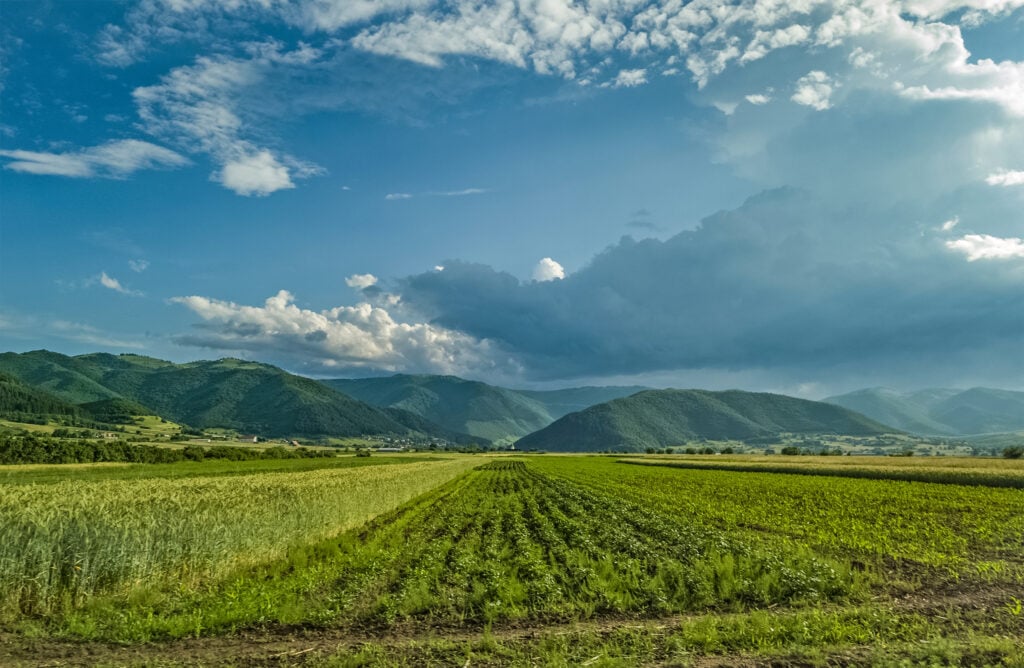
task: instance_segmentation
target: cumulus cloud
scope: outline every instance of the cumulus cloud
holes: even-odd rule
[[[256,195],[265,196],[278,190],[294,188],[288,168],[281,164],[269,150],[261,150],[253,153],[241,155],[226,162],[220,171],[211,175],[211,179],[220,183],[226,188],[244,196]]]
[[[1013,186],[1024,185],[1024,171],[1001,170],[988,176],[985,181],[990,185],[999,186]]]
[[[540,260],[534,269],[533,274],[533,280],[541,282],[565,279],[565,272],[563,267],[557,262],[549,257],[545,257]]]
[[[621,70],[616,76],[612,82],[613,87],[617,88],[626,87],[634,87],[647,83],[646,69],[635,69]]]
[[[954,216],[953,218],[949,219],[942,223],[940,227],[941,231],[947,232],[953,230],[960,222],[959,216]]]
[[[138,291],[126,288],[119,280],[110,276],[106,272],[102,272],[98,278],[99,284],[106,288],[122,294],[134,296],[140,296],[143,294]]]
[[[795,91],[791,99],[798,104],[811,107],[819,112],[828,109],[832,106],[830,99],[834,89],[834,81],[823,71],[811,71],[797,81]]]
[[[378,278],[372,274],[355,274],[345,278],[345,283],[350,287],[358,289],[364,289],[376,285],[378,282]]]
[[[282,290],[259,306],[248,306],[201,296],[175,297],[172,302],[185,306],[205,322],[196,333],[177,337],[178,344],[223,350],[248,352],[303,368],[311,372],[328,373],[346,369],[420,372],[425,373],[511,372],[514,368],[488,341],[424,322],[404,322],[388,310],[366,303],[316,311],[298,307],[290,293]]]
[[[1002,260],[1016,258],[1024,258],[1024,241],[1019,238],[1002,238],[984,234],[968,234],[958,239],[946,242],[947,248],[964,254],[969,262],[980,260]]]
[[[140,170],[183,167],[189,163],[188,159],[167,148],[139,140],[116,140],[99,145],[62,153],[19,150],[0,150],[0,156],[9,159],[4,168],[20,172],[41,175],[53,175],[80,178],[97,177],[123,179]]]
[[[746,101],[756,106],[760,106],[766,104],[772,100],[771,96],[767,94],[749,94],[745,96]]]

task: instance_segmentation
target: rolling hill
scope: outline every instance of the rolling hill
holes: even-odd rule
[[[962,436],[1010,432],[1024,430],[1024,392],[982,388],[964,390],[944,389],[931,389],[908,393],[901,393],[882,388],[873,388],[827,398],[827,402],[861,412],[872,418],[909,432],[925,435]]]
[[[866,436],[894,432],[891,428],[842,407],[780,395],[737,391],[714,392],[699,390],[649,390],[594,406],[565,416],[543,429],[522,438],[516,444],[518,448],[554,451],[591,451],[614,450],[641,451],[648,447],[665,447],[699,439],[722,440],[761,438],[784,433],[816,434],[829,433]]]
[[[71,357],[45,351],[0,355],[0,368],[25,382],[45,389],[69,403],[83,404],[121,414],[132,401],[149,413],[198,428],[221,427],[268,436],[357,436],[377,434],[407,435],[411,433],[461,442],[473,441],[468,435],[459,435],[418,418],[399,412],[387,413],[310,379],[288,373],[270,365],[233,359],[178,364],[136,355],[113,355],[102,353]]]

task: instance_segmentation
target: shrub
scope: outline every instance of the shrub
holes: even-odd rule
[[[1019,459],[1024,457],[1024,447],[1020,446],[1012,446],[1004,449],[1002,453],[1004,458],[1009,459]]]

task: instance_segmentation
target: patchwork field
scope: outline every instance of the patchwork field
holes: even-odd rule
[[[5,665],[874,665],[1020,665],[1024,660],[1024,490],[999,484],[1024,474],[1024,469],[980,460],[946,460],[929,467],[901,457],[846,463],[849,458],[809,457],[695,463],[674,458],[635,458],[642,466],[614,457],[425,455],[357,458],[103,466],[0,467],[0,664]]]

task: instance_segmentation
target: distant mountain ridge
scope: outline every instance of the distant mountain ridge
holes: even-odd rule
[[[451,376],[398,374],[386,377],[355,379],[334,379],[322,381],[331,387],[378,407],[405,409],[450,429],[489,439],[498,444],[511,443],[520,437],[545,427],[564,415],[591,405],[630,394],[646,388],[634,387],[587,387],[548,391],[515,390]]]
[[[626,397],[599,404],[563,417],[544,429],[521,438],[516,448],[555,451],[587,451],[618,450],[641,451],[649,447],[661,448],[700,439],[717,440],[747,439],[772,436],[782,433],[812,434],[827,433],[864,436],[892,433],[894,429],[855,412],[835,405],[774,394],[745,392],[736,390],[720,392],[670,389],[645,391]]]
[[[966,390],[944,389],[931,389],[902,393],[884,388],[871,388],[827,398],[823,401],[858,411],[870,417],[906,431],[922,435],[963,436],[1000,433],[1024,430],[1024,392],[979,387]]]
[[[234,359],[179,364],[137,355],[90,354],[71,357],[47,351],[36,351],[22,354],[0,353],[0,370],[70,404],[87,405],[122,414],[131,401],[156,415],[198,428],[221,427],[268,436],[324,436],[405,435],[411,432],[461,443],[475,440],[468,435],[455,433],[405,411],[383,411],[308,378],[294,375],[270,365]]]
[[[585,386],[555,390],[514,390],[518,393],[541,402],[546,408],[552,419],[556,420],[570,413],[580,411],[597,404],[632,395],[644,391],[652,389],[644,386]]]

